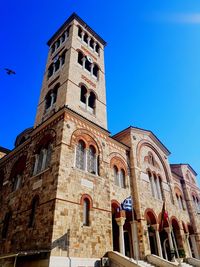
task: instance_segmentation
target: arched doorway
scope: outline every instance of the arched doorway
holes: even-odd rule
[[[146,214],[147,227],[148,231],[149,242],[151,254],[158,255],[158,248],[156,238],[155,227],[153,226],[157,224],[157,222],[156,218],[153,212],[149,211],[147,211]]]
[[[119,216],[123,211],[125,218],[124,216],[125,220],[123,227],[123,234],[124,250],[125,256],[132,258],[133,258],[134,253],[133,253],[132,230],[133,232],[132,226],[133,228],[132,221],[132,211],[124,211],[121,210],[121,206],[117,201],[113,200],[111,205],[112,209],[112,236],[113,246],[113,250],[116,251],[120,252],[120,243],[119,239],[120,237],[119,226],[116,221],[116,218],[119,218]]]
[[[120,204],[116,201],[112,201],[111,207],[112,209],[112,235],[113,249],[114,251],[118,251],[119,253],[119,228],[115,219],[116,218],[116,214],[120,208]]]
[[[172,228],[172,238],[175,250],[175,256],[178,257],[177,252],[178,254],[179,252],[179,251],[183,251],[184,249],[183,242],[180,230],[180,227],[177,219],[176,218],[172,218],[171,222]],[[178,252],[176,251],[178,250]]]
[[[161,245],[162,250],[163,258],[167,260],[171,261],[172,257],[171,258],[171,253],[170,248],[168,234],[169,224],[166,216],[164,216],[160,213],[159,217],[160,225],[159,223],[160,234],[159,232]],[[163,218],[160,217],[163,216]]]

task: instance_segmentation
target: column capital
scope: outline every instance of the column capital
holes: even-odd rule
[[[167,233],[171,233],[171,228],[169,227],[164,227],[164,229]]]
[[[151,225],[154,229],[155,231],[159,231],[159,224],[153,224],[155,225]]]
[[[118,217],[120,218],[115,218],[116,222],[117,222],[118,226],[123,226],[125,222],[126,218],[124,217]]]

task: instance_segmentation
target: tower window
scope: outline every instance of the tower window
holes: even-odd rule
[[[54,68],[53,64],[51,64],[48,70],[48,78],[49,78],[53,75],[54,69]]]
[[[85,69],[89,71],[90,73],[91,71],[91,64],[87,58],[86,57],[85,64]]]
[[[60,60],[61,59],[57,58],[54,64],[55,64],[55,71],[57,71],[60,67]]]
[[[51,53],[53,54],[55,51],[55,44],[53,44],[51,48]]]
[[[95,49],[95,50],[99,55],[99,51],[100,47],[98,43],[97,42]]]
[[[97,78],[98,78],[98,74],[99,70],[98,66],[95,64],[94,63],[93,71],[93,75]]]
[[[65,59],[66,51],[62,53],[61,58],[61,66],[64,65],[65,61]]]
[[[31,211],[29,219],[29,225],[27,226],[31,227],[34,227],[35,223],[36,215],[36,211],[39,205],[39,197],[37,196],[35,196],[32,201],[31,206]]]
[[[78,143],[78,144],[76,148],[76,167],[83,170],[85,169],[85,157],[86,153],[85,149],[86,150],[85,144],[81,139]]]
[[[90,74],[98,79],[99,77],[99,68],[97,64],[93,63],[92,64],[92,60],[88,61],[89,57],[85,56],[84,55],[80,50],[78,53],[78,58],[77,60],[79,64],[84,68],[82,69],[85,69],[90,72]]]
[[[92,37],[89,44],[92,49],[94,49],[94,39]]]
[[[85,226],[89,226],[90,216],[90,200],[88,198],[84,198],[83,203],[83,225]]]
[[[2,232],[2,238],[6,238],[7,236],[10,223],[12,217],[12,213],[11,212],[7,212],[4,218]]]
[[[84,42],[87,43],[88,43],[88,35],[89,34],[85,33],[83,39]]]
[[[86,104],[87,90],[85,86],[81,86],[81,91],[80,100],[84,105],[85,107]]]
[[[89,112],[94,113],[95,109],[95,103],[96,97],[94,93],[92,92],[91,92],[88,99],[88,111],[91,111]]]
[[[83,66],[83,60],[84,56],[79,50],[78,55],[78,63]]]
[[[60,40],[59,38],[56,42],[56,49],[59,48],[60,44]]]
[[[96,113],[95,112],[96,100],[96,95],[91,90],[90,94],[87,89],[83,84],[81,87],[80,93],[80,97],[81,107],[83,107],[87,111],[92,114]]]
[[[83,32],[81,28],[82,27],[78,27],[78,35],[81,39],[82,37],[82,32]]]
[[[66,49],[61,55],[62,56],[57,55],[54,59],[54,62],[49,66],[48,71],[48,75],[47,75],[49,79],[56,71],[58,71],[62,65],[64,65],[65,61],[66,51],[67,53]]]
[[[56,101],[57,97],[57,92],[59,85],[58,83],[54,88],[54,89],[49,91],[46,96],[45,99],[45,112],[46,112],[51,109],[52,109],[52,108],[54,105]]]

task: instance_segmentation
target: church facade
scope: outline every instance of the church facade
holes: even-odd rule
[[[107,116],[104,61],[104,50],[106,42],[77,15],[73,13],[48,42],[49,50],[34,127],[26,129],[16,138],[15,147],[12,151],[0,148],[0,227],[0,266],[61,266],[94,266],[109,251],[118,251],[127,257],[143,259],[149,254],[154,254],[169,261],[176,257],[193,257],[199,259],[200,253],[200,192],[196,180],[196,173],[189,164],[169,164],[168,157],[170,152],[151,131],[134,127],[128,127],[112,137],[107,128]],[[121,203],[130,196],[133,204],[131,210],[123,210]]]

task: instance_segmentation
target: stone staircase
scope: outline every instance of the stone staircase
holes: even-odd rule
[[[138,262],[139,266],[146,267],[155,267],[155,265],[154,265],[142,260],[139,260]]]
[[[190,260],[189,263],[184,262],[178,263],[178,260],[174,261],[176,262],[171,262],[159,257],[159,256],[151,254],[146,256],[146,261],[144,260],[140,260],[136,261],[135,259],[130,258],[123,255],[118,252],[114,251],[109,251],[107,254],[108,260],[109,258],[110,267],[162,267],[200,267],[200,260],[194,259],[195,258],[189,259],[187,257],[186,261]]]
[[[191,267],[193,266],[187,263],[183,262],[181,263],[181,267]]]

